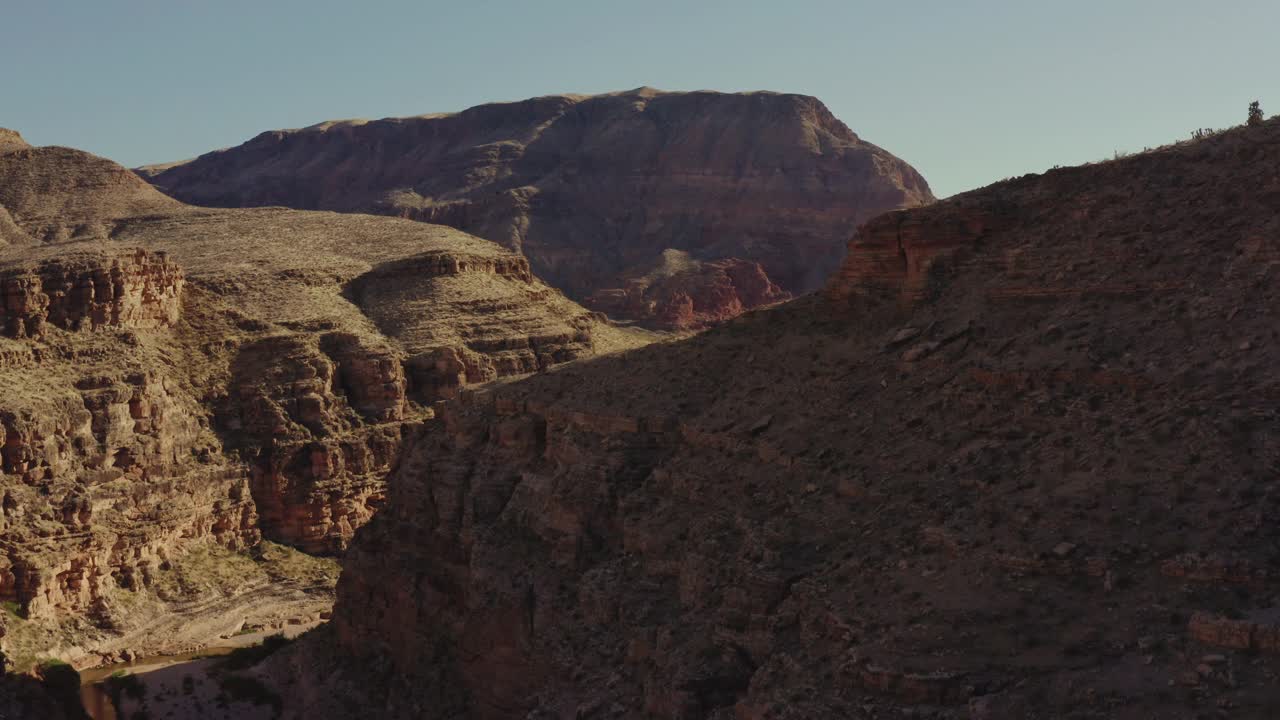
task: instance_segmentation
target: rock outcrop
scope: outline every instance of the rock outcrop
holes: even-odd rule
[[[401,355],[386,344],[349,334],[332,333],[319,336],[277,335],[244,345],[234,361],[230,394],[231,408],[220,416],[228,435],[250,463],[254,495],[265,534],[311,552],[341,552],[357,528],[366,523],[383,499],[385,478],[399,453],[402,421],[411,416]]]
[[[641,276],[625,278],[625,287],[599,291],[586,300],[587,304],[613,316],[630,318],[642,324],[680,331],[703,329],[731,319],[750,309],[769,306],[790,299],[791,295],[773,283],[759,263],[733,259],[704,262],[694,260],[687,253],[666,250],[658,266]]]
[[[1271,716],[1278,698],[1276,547],[1277,390],[1280,386],[1276,272],[1280,270],[1280,121],[1109,163],[1029,176],[866,224],[826,292],[732,321],[697,337],[560,368],[522,381],[463,392],[409,437],[385,506],[347,551],[333,626],[272,669],[292,676],[291,716],[324,717],[344,694],[378,717],[565,717],[778,718],[924,716],[946,718]]]
[[[800,294],[816,289],[839,264],[847,238],[857,224],[887,210],[931,202],[928,184],[908,164],[857,136],[816,98],[790,94],[669,93],[642,89],[599,96],[564,95],[475,107],[460,113],[371,121],[328,122],[299,130],[267,132],[235,148],[209,153],[191,161],[141,169],[159,188],[184,201],[207,206],[242,207],[270,205],[385,214],[454,226],[526,255],[535,274],[590,307],[656,327],[677,329],[708,324],[779,299],[780,294],[725,284],[724,268],[746,268],[763,276],[753,286]],[[674,274],[650,298],[630,282],[651,270],[665,251],[683,253],[710,265],[707,273]]]
[[[456,230],[392,218],[275,209],[205,210],[178,204],[115,163],[64,148],[34,148],[6,140],[0,150],[0,230],[11,221],[13,241],[0,245],[0,601],[14,612],[0,612],[0,646],[87,663],[120,653],[184,649],[235,631],[244,623],[268,624],[317,615],[331,602],[333,579],[289,576],[306,561],[262,562],[263,538],[313,553],[340,553],[384,501],[386,476],[398,461],[405,426],[431,414],[430,405],[472,383],[549,368],[556,363],[647,343],[649,335],[612,326],[532,277],[525,258]],[[445,380],[423,368],[450,356],[478,369]]]
[[[177,323],[183,279],[182,272],[162,253],[153,257],[141,249],[131,254],[95,255],[49,259],[33,268],[11,268],[0,272],[0,332],[14,338],[42,336],[48,323],[70,330],[108,326],[139,329],[170,327]]]
[[[17,131],[5,128],[0,128],[0,152],[9,152],[9,151],[29,148],[30,146]]]
[[[34,282],[40,315],[49,322],[27,324],[23,341],[2,340],[11,360],[0,376],[0,599],[18,614],[0,617],[4,647],[32,656],[32,634],[50,632],[40,655],[90,662],[113,643],[108,635],[88,632],[74,641],[52,630],[67,622],[132,633],[142,621],[130,597],[163,581],[170,567],[192,549],[209,545],[235,552],[258,546],[261,536],[246,466],[222,452],[222,445],[165,339],[180,321],[182,275],[167,259],[137,249],[117,253],[99,251],[0,270],[0,275]]]

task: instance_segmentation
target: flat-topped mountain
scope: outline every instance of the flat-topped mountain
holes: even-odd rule
[[[660,328],[697,328],[820,286],[838,265],[855,226],[881,212],[931,202],[928,184],[910,165],[858,137],[814,97],[773,93],[662,92],[644,88],[596,96],[564,95],[478,106],[458,113],[392,119],[326,122],[303,129],[266,132],[241,145],[186,161],[139,170],[172,197],[199,205],[227,207],[282,205],[295,208],[377,213],[449,225],[494,241],[527,257],[535,274],[587,306]],[[663,260],[673,252],[687,259],[676,272]]]
[[[351,707],[375,717],[845,718],[850,717],[1022,718],[1273,717],[1280,704],[1280,553],[1277,414],[1280,397],[1280,121],[1117,161],[1019,178],[925,208],[885,214],[862,226],[826,292],[729,322],[694,338],[567,366],[529,379],[464,393],[412,434],[383,510],[346,554],[333,625],[275,661],[274,673],[290,678],[290,717],[339,717]]]
[[[0,244],[0,601],[15,612],[0,612],[0,649],[22,665],[41,655],[89,663],[124,650],[142,654],[183,650],[232,633],[248,622],[266,625],[316,617],[331,603],[334,568],[263,539],[317,553],[339,553],[385,497],[385,477],[399,459],[403,429],[465,386],[647,342],[647,334],[614,327],[532,276],[526,258],[456,229],[395,218],[279,209],[198,209],[173,200],[115,163],[68,148],[32,148],[0,133],[0,219],[7,243]]]

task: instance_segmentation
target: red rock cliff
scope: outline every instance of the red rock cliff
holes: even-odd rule
[[[153,572],[188,546],[210,540],[234,550],[250,547],[260,539],[246,471],[221,456],[202,409],[171,368],[157,360],[148,342],[135,332],[165,330],[179,322],[183,273],[163,256],[130,250],[76,255],[0,271],[0,287],[5,287],[4,315],[26,353],[14,351],[2,382],[6,395],[0,414],[0,487],[4,487],[0,526],[5,531],[0,554],[0,599],[19,603],[28,617],[42,618],[99,608],[118,588],[137,589],[149,583]],[[33,345],[55,329],[72,333]]]
[[[162,253],[152,255],[141,249],[132,253],[110,257],[63,258],[45,261],[35,267],[0,270],[0,327],[8,336],[18,338],[42,335],[47,324],[70,330],[108,326],[138,329],[170,327],[176,323],[180,309],[184,274]]]

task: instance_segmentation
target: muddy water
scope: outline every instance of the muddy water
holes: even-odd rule
[[[320,621],[311,623],[289,625],[283,628],[241,635],[226,639],[223,645],[207,647],[197,651],[179,654],[147,657],[130,662],[101,666],[80,671],[82,704],[92,720],[124,720],[117,713],[106,690],[104,681],[116,672],[124,671],[129,674],[142,675],[189,665],[193,674],[202,674],[208,663],[202,659],[228,655],[238,649],[260,644],[270,635],[278,632],[291,639],[320,625]]]

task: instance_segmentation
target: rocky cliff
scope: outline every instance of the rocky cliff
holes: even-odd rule
[[[272,670],[293,676],[293,717],[345,712],[333,694],[351,693],[378,717],[572,717],[771,718],[870,717],[1009,718],[1270,717],[1278,704],[1276,537],[1278,442],[1274,430],[1280,384],[1276,272],[1280,271],[1280,122],[1116,161],[1011,180],[938,205],[881,217],[862,227],[827,292],[742,318],[691,339],[573,365],[523,381],[465,392],[410,436],[385,507],[347,552],[333,627]]]
[[[639,277],[622,276],[624,287],[599,291],[586,298],[585,303],[613,316],[630,318],[642,324],[680,331],[702,329],[731,319],[750,309],[776,304],[790,299],[791,295],[773,282],[760,264],[735,258],[699,262],[682,251],[666,250],[656,267]]]
[[[264,538],[315,553],[339,553],[384,500],[386,476],[398,461],[405,425],[430,414],[430,405],[471,383],[541,370],[560,362],[642,344],[649,336],[613,327],[532,277],[525,258],[455,230],[399,219],[286,210],[201,210],[172,201],[120,166],[71,149],[29,147],[16,141],[0,144],[0,206],[16,231],[0,251],[0,529],[0,645],[30,662],[37,654],[87,662],[120,653],[182,650],[250,625],[316,617],[329,605],[334,578],[313,562],[261,544]],[[449,357],[475,372],[449,372]]]
[[[908,164],[857,136],[816,98],[789,94],[669,93],[642,89],[599,96],[564,95],[476,107],[459,113],[380,120],[327,122],[300,130],[266,132],[236,148],[209,153],[192,161],[141,169],[159,188],[188,203],[229,207],[272,205],[386,214],[453,226],[524,253],[536,274],[590,307],[653,326],[679,329],[710,324],[780,298],[780,292],[733,291],[737,283],[724,283],[724,262],[764,276],[752,284],[798,294],[816,289],[839,264],[847,239],[857,224],[887,210],[931,202],[928,184]],[[634,279],[651,271],[664,252],[681,252],[706,265],[706,275],[692,270],[669,278],[657,297],[635,298]]]
[[[150,329],[173,326],[178,320],[183,273],[162,254],[152,258],[143,250],[111,256],[61,257],[50,259],[32,268],[12,267],[0,274],[0,329],[11,338],[42,337],[48,324],[69,330],[103,327]]]

